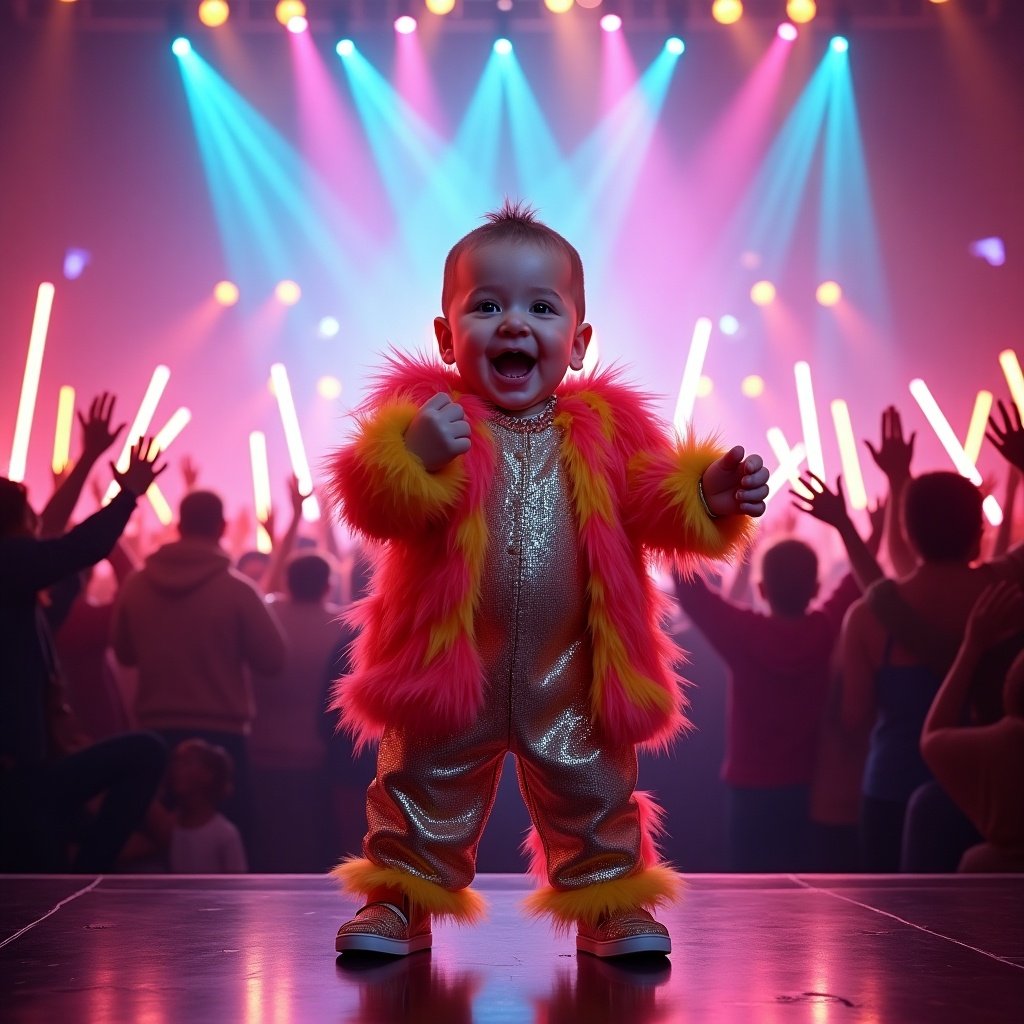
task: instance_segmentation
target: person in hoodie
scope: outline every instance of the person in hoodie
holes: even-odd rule
[[[192,491],[182,500],[179,513],[179,540],[163,545],[147,559],[144,567],[123,583],[114,613],[113,648],[120,663],[139,669],[135,712],[139,726],[161,734],[171,750],[187,739],[200,739],[225,749],[235,766],[235,789],[222,808],[246,838],[249,827],[248,737],[255,712],[249,672],[276,673],[284,666],[285,646],[282,632],[255,585],[232,567],[230,558],[220,544],[226,525],[221,497],[209,491]]]

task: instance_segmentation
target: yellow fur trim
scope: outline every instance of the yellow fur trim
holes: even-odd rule
[[[578,397],[597,414],[601,423],[602,432],[607,440],[611,441],[615,431],[614,417],[610,406],[606,399],[594,392],[581,392]]]
[[[417,404],[404,399],[397,399],[381,406],[374,416],[363,423],[361,435],[356,443],[356,451],[370,469],[380,472],[397,504],[421,507],[428,514],[455,505],[465,486],[465,471],[462,459],[455,459],[436,473],[428,472],[420,458],[409,451],[404,442],[404,434],[418,410]]]
[[[590,602],[590,620],[593,648],[593,673],[591,695],[592,707],[596,713],[602,706],[604,680],[609,672],[613,669],[620,679],[631,702],[638,708],[647,709],[653,706],[666,713],[672,710],[673,696],[663,686],[635,671],[627,655],[623,641],[606,611],[605,593],[602,580],[594,574],[591,578],[589,586]]]
[[[409,898],[411,904],[430,913],[433,917],[465,923],[475,923],[486,914],[486,901],[480,894],[469,888],[452,892],[434,883],[410,874],[399,869],[379,866],[364,858],[353,857],[347,859],[334,868],[331,873],[348,893],[362,897],[377,889],[388,887],[400,890]]]
[[[561,446],[561,455],[567,466],[569,478],[573,489],[574,505],[582,528],[592,516],[596,515],[609,524],[613,521],[612,504],[607,481],[605,477],[594,472],[575,444],[570,442],[567,428],[571,423],[572,417],[566,413],[556,415],[554,422],[563,432],[563,442]]]
[[[474,636],[474,606],[489,538],[486,519],[483,509],[472,512],[457,528],[455,540],[457,548],[462,554],[467,566],[469,582],[465,596],[456,609],[440,623],[432,627],[423,664],[428,664],[441,652],[450,649],[460,635]]]
[[[649,868],[634,875],[573,890],[556,890],[548,885],[527,896],[523,908],[532,917],[551,917],[556,928],[565,929],[582,922],[592,926],[597,924],[602,915],[641,908],[652,910],[678,900],[682,896],[683,881],[679,874],[669,867],[662,865]]]

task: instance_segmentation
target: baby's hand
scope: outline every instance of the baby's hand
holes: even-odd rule
[[[745,457],[743,446],[736,446],[709,466],[704,472],[701,480],[704,500],[709,512],[715,517],[736,514],[743,514],[755,517],[763,515],[765,511],[765,499],[768,494],[767,482],[769,475],[761,457],[755,453]]]
[[[407,429],[404,438],[407,449],[422,460],[428,472],[437,472],[458,456],[469,451],[471,430],[461,406],[453,402],[447,394],[437,393],[420,408]]]

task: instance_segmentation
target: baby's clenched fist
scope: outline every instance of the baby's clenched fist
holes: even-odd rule
[[[404,440],[408,450],[420,458],[429,472],[437,472],[459,455],[466,453],[470,447],[471,428],[465,417],[463,408],[444,393],[438,393],[426,402],[417,412],[405,433]]]

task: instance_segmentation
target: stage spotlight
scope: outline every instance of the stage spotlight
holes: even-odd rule
[[[817,5],[815,0],[787,0],[786,9],[787,17],[793,22],[797,24],[806,24],[813,20],[817,12]]]
[[[743,5],[741,0],[714,0],[711,10],[713,19],[723,25],[729,25],[738,22],[743,15]]]
[[[338,378],[331,376],[324,376],[319,378],[316,385],[318,394],[323,398],[330,400],[338,398],[342,392],[342,384]]]
[[[225,24],[229,17],[230,9],[227,0],[202,0],[199,5],[197,14],[200,22],[206,27],[215,28]]]
[[[816,298],[819,304],[826,307],[831,307],[836,305],[842,297],[842,291],[841,287],[837,282],[829,280],[822,283],[816,288]]]
[[[238,302],[240,294],[237,286],[232,282],[226,280],[218,283],[214,289],[214,296],[217,302],[221,305],[227,307],[233,306]]]
[[[739,321],[735,316],[727,314],[721,317],[719,321],[719,330],[724,334],[728,336],[735,336],[739,330]]]
[[[300,15],[296,15],[289,19],[286,27],[289,32],[293,34],[300,34],[306,32],[309,28],[307,17]]]
[[[192,50],[192,46],[189,40],[183,36],[177,36],[172,42],[171,47],[173,54],[180,58],[190,54]]]
[[[1006,258],[1005,245],[1001,237],[993,236],[973,241],[968,248],[971,255],[982,259],[993,267],[1004,266]]]
[[[503,13],[507,13],[511,12],[513,5],[513,0],[497,0],[496,6],[498,11]]]
[[[755,374],[744,377],[741,383],[741,392],[745,397],[752,398],[758,398],[764,393],[765,387],[765,383],[762,377]]]
[[[343,58],[350,56],[354,53],[355,47],[354,43],[351,39],[345,38],[339,41],[336,46],[336,51],[339,56]]]
[[[455,5],[455,0],[425,0],[425,6],[430,13],[441,16],[451,13]]]
[[[696,391],[697,397],[708,397],[713,391],[714,387],[712,379],[706,375],[701,375],[698,381]]]
[[[299,17],[307,17],[307,11],[306,4],[301,0],[279,0],[275,7],[275,18],[283,27],[287,27],[292,18]]]
[[[322,338],[327,338],[334,337],[338,335],[341,326],[339,321],[335,317],[327,316],[320,320],[318,327],[318,332]]]
[[[752,287],[750,292],[750,296],[753,303],[759,306],[766,306],[772,303],[776,297],[776,288],[770,281],[762,280],[755,283]]]
[[[299,285],[295,282],[291,280],[283,280],[276,285],[275,290],[275,295],[279,302],[287,306],[292,306],[296,304],[301,297],[301,290]]]
[[[600,26],[603,31],[610,33],[616,32],[620,30],[622,26],[622,19],[618,14],[610,13],[601,17],[600,22]]]
[[[551,12],[555,14],[562,14],[568,12],[574,4],[575,0],[544,0],[545,7]]]
[[[682,54],[685,50],[685,44],[682,38],[678,36],[671,36],[666,41],[665,48],[669,53],[677,56]]]
[[[837,35],[832,37],[830,44],[831,51],[835,53],[846,53],[849,48],[849,41],[845,36]]]
[[[790,22],[785,22],[780,24],[777,30],[777,34],[780,39],[789,42],[795,41],[798,36],[798,30],[795,25]]]
[[[88,251],[78,248],[68,248],[65,253],[63,264],[63,275],[68,280],[75,280],[80,277],[90,260],[91,255]]]
[[[603,0],[575,0],[577,6],[586,9],[593,9],[601,6]]]
[[[493,49],[496,54],[503,55],[508,55],[512,53],[513,49],[513,43],[507,38],[502,36],[496,39],[493,45]]]
[[[394,30],[400,34],[406,35],[414,33],[417,28],[417,24],[416,20],[413,16],[406,14],[396,18],[394,22]]]

